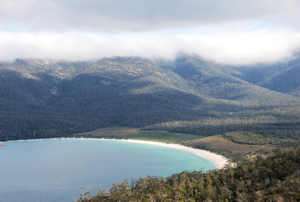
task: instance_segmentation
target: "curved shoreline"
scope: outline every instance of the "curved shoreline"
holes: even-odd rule
[[[146,144],[150,145],[159,146],[176,149],[192,153],[208,160],[212,162],[218,169],[222,169],[227,163],[228,165],[228,159],[222,156],[205,150],[193,148],[177,144],[167,143],[151,141],[142,140],[128,139],[118,139],[98,138],[49,138],[45,139],[36,139],[20,140],[6,141],[9,142],[27,141],[46,140],[64,140],[62,139],[71,140],[77,139],[84,140],[101,140],[118,141],[134,143],[142,144]],[[1,144],[6,142],[0,142],[0,144]]]
[[[208,160],[212,162],[218,169],[222,169],[228,162],[228,161],[229,160],[224,157],[208,151],[200,149],[197,149],[181,145],[177,144],[169,144],[161,142],[149,141],[141,140],[127,139],[123,139],[119,141],[121,141],[135,143],[152,145],[159,146],[176,149],[192,153]]]

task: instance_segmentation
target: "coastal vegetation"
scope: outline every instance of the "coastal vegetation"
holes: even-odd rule
[[[223,138],[224,137],[236,143],[244,144],[257,145],[265,145],[269,144],[271,145],[286,146],[291,147],[300,145],[299,144],[299,137],[300,131],[279,131],[281,132],[275,131],[263,131],[253,132],[233,131],[235,132],[230,132],[223,134]]]
[[[121,127],[105,127],[107,128],[103,128],[96,130],[88,132],[74,134],[75,137],[97,138],[105,138],[126,139],[133,139],[146,140],[157,141],[173,143],[180,143],[178,144],[184,143],[185,140],[189,140],[202,138],[201,136],[197,135],[190,134],[174,133],[166,131],[141,131],[141,130],[137,128]]]
[[[112,184],[110,189],[106,191],[103,189],[99,190],[98,195],[92,197],[89,191],[83,193],[78,201],[82,202],[87,201],[121,201],[136,201],[134,202],[143,201],[228,201],[300,201],[300,148],[284,152],[277,148],[274,154],[266,158],[258,156],[252,161],[248,161],[244,163],[240,164],[235,167],[228,166],[220,170],[212,170],[207,173],[199,171],[178,173],[164,179],[158,176],[150,176],[134,180],[130,182],[125,181],[118,184]]]
[[[189,134],[170,132],[161,130],[153,131],[144,131],[137,128],[123,127],[108,127],[82,133],[74,134],[75,137],[96,138],[133,139],[151,141],[157,141],[167,143],[179,144],[193,148],[204,149],[224,156],[233,162],[245,162],[245,160],[254,158],[258,155],[266,155],[272,153],[274,149],[279,148],[284,149],[296,147],[299,145],[297,131],[292,132],[290,131],[262,131],[258,132],[236,131],[218,135],[208,136],[209,137]]]

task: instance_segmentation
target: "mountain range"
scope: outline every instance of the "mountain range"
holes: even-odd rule
[[[153,60],[136,57],[117,57],[85,62],[75,62],[47,59],[16,59],[13,63],[0,63],[0,140],[6,140],[66,136],[107,126],[128,126],[149,129],[157,129],[176,130],[204,135],[199,129],[199,125],[207,127],[206,131],[213,126],[218,127],[226,125],[226,131],[252,127],[259,124],[276,125],[284,128],[293,125],[299,125],[300,111],[300,57],[285,63],[238,66],[220,65],[197,56],[182,55],[174,60],[157,59]]]

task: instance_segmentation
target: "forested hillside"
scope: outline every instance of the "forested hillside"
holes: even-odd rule
[[[299,59],[286,63],[267,66],[243,67],[233,67],[220,65],[204,60],[197,56],[182,56],[173,61],[163,60],[152,60],[136,57],[124,58],[118,57],[86,62],[76,62],[34,59],[18,59],[11,63],[0,63],[0,141],[17,139],[65,136],[70,136],[75,133],[88,131],[107,126],[128,126],[148,129],[159,129],[180,132],[198,134],[204,136],[239,130],[280,130],[284,129],[299,130],[299,111],[300,99],[298,95],[299,83]]]
[[[79,201],[99,201],[103,202],[108,201],[118,201],[122,202],[133,201],[137,202],[142,201],[155,201],[159,202],[170,201],[300,201],[300,149],[294,149],[287,152],[276,150],[274,155],[265,159],[259,156],[252,162],[249,161],[234,168],[230,166],[220,170],[203,173],[200,171],[195,171],[190,173],[184,172],[170,176],[165,179],[161,177],[147,177],[134,180],[130,183],[126,181],[119,184],[113,184],[108,191],[100,190],[97,196],[91,197],[89,192],[83,193]]]
[[[235,67],[235,69],[241,73],[236,75],[236,76],[249,82],[268,89],[275,91],[293,95],[299,97],[300,97],[300,83],[299,79],[300,75],[300,58],[297,58],[287,63],[283,63],[268,65],[259,65],[243,67]]]

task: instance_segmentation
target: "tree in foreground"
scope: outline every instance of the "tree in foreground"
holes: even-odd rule
[[[97,201],[142,202],[151,201],[155,202],[174,201],[191,201],[256,201],[300,201],[300,148],[296,148],[286,152],[277,149],[273,155],[265,159],[259,156],[253,161],[241,164],[234,168],[228,165],[224,168],[220,170],[212,170],[206,173],[200,171],[188,172],[184,172],[165,178],[155,176],[153,177],[149,176],[135,180],[130,183],[126,181],[119,184],[113,184],[108,191],[101,189],[97,196],[87,198],[83,195],[79,200],[80,202],[91,201],[95,202]]]

